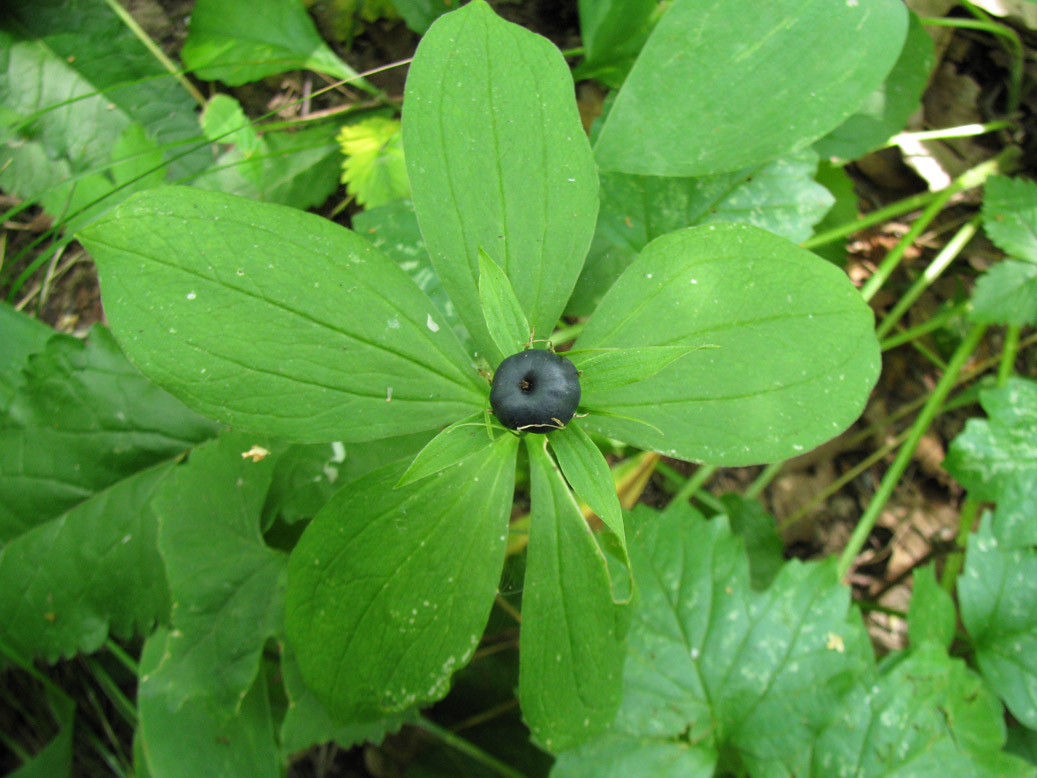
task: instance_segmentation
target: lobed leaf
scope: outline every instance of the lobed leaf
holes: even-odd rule
[[[309,525],[291,554],[285,614],[286,633],[307,685],[340,724],[365,721],[441,698],[447,692],[451,673],[471,658],[487,621],[504,558],[507,523],[512,497],[517,438],[506,434],[483,456],[468,458],[425,479],[394,490],[407,462],[386,466],[344,486]]]
[[[523,714],[534,739],[551,751],[561,751],[579,744],[608,726],[619,704],[622,666],[623,608],[612,603],[607,564],[560,473],[546,452],[547,440],[526,436],[530,462],[532,518],[523,596],[519,691]]]
[[[654,240],[618,279],[589,320],[573,349],[719,346],[687,355],[648,379],[629,386],[605,391],[583,391],[582,404],[631,419],[592,415],[581,422],[585,429],[679,458],[728,465],[744,465],[788,458],[818,445],[847,427],[859,414],[879,373],[879,354],[871,312],[846,276],[831,264],[773,234],[743,224],[716,224],[682,230]]]
[[[436,427],[485,406],[486,388],[452,333],[436,324],[433,306],[397,266],[356,235],[315,215],[220,194],[172,187],[140,194],[81,234],[81,240],[98,262],[107,314],[129,355],[147,375],[199,411],[242,429],[299,442],[371,440]]]
[[[571,75],[558,50],[545,39],[498,18],[484,1],[477,0],[438,19],[421,41],[409,72],[402,119],[407,165],[416,211],[435,268],[481,353],[492,363],[502,358],[484,323],[478,295],[478,247],[494,257],[509,279],[532,328],[543,338],[554,328],[579,274],[592,235],[597,206],[597,173],[575,105]]]
[[[834,4],[828,0],[773,0],[762,5],[754,0],[736,0],[719,5],[709,0],[676,0],[658,22],[615,100],[594,149],[602,170],[662,176],[689,176],[730,171],[757,164],[803,148],[839,125],[881,84],[899,56],[907,31],[907,11],[898,0],[865,0]]]

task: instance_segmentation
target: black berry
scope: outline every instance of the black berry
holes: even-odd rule
[[[510,356],[501,362],[494,374],[489,401],[494,413],[503,425],[511,429],[540,433],[546,433],[563,427],[572,419],[580,400],[580,388],[578,372],[571,361],[551,351],[528,349]]]

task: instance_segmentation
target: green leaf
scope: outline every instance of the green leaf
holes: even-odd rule
[[[312,70],[341,79],[353,79],[358,74],[334,54],[320,37],[312,20],[299,0],[253,0],[243,3],[232,0],[198,0],[191,12],[189,33],[181,53],[185,66],[197,77],[204,80],[220,80],[230,86],[239,86],[272,75],[298,69]]]
[[[106,312],[129,355],[147,375],[199,411],[239,428],[301,442],[371,440],[439,426],[485,406],[486,387],[451,333],[435,324],[433,306],[397,267],[358,236],[322,218],[286,208],[198,190],[169,187],[140,194],[79,236],[99,265]]]
[[[580,28],[585,57],[576,70],[574,77],[577,81],[592,78],[596,78],[611,87],[619,87],[651,31],[652,21],[658,7],[656,0],[579,0]]]
[[[276,459],[270,487],[263,506],[261,526],[266,530],[277,517],[288,523],[312,518],[334,493],[346,455],[345,448],[339,443],[330,444],[291,445]]]
[[[824,161],[819,164],[816,179],[821,184],[833,195],[835,203],[822,220],[815,225],[814,232],[818,234],[854,220],[858,217],[858,197],[854,189],[855,185],[853,180],[842,167]],[[813,249],[814,253],[841,267],[846,265],[846,239],[843,238]]]
[[[862,778],[884,778],[891,775],[918,776],[964,775],[986,778],[1029,777],[1033,773],[1022,761],[1003,753],[1005,730],[1001,705],[960,659],[950,659],[943,648],[931,642],[918,646],[881,676],[866,675],[841,702],[828,729],[816,739],[811,775],[853,775]]]
[[[636,383],[652,377],[672,363],[702,348],[711,348],[709,344],[697,346],[656,346],[593,351],[573,354],[570,358],[582,373],[580,377],[581,391],[590,393],[603,392]]]
[[[220,93],[213,96],[206,105],[201,117],[201,122],[206,138],[211,141],[236,146],[245,156],[249,156],[261,146],[259,136],[237,100],[229,95]]]
[[[973,321],[986,323],[1023,326],[1037,323],[1037,262],[1005,259],[987,270],[977,281],[972,297],[972,307],[968,316]]]
[[[1013,550],[1003,546],[994,534],[991,519],[988,513],[983,519],[979,531],[970,538],[966,554],[964,575],[958,580],[958,594],[962,620],[973,642],[980,671],[989,686],[1002,698],[1013,715],[1030,729],[1037,729],[1037,550],[1030,548]]]
[[[43,351],[48,341],[56,332],[43,323],[20,312],[6,302],[0,301],[0,341],[5,345],[0,351],[0,411],[5,411],[17,388],[24,383],[23,366],[30,355]],[[4,459],[0,455],[0,463]]]
[[[417,711],[411,710],[358,723],[341,725],[336,723],[314,694],[306,687],[293,654],[286,650],[282,655],[282,673],[288,698],[288,706],[280,731],[281,742],[286,753],[291,755],[331,740],[344,749],[365,742],[380,743],[386,734],[397,731],[404,724],[417,720]]]
[[[909,635],[911,644],[914,648],[926,641],[931,641],[945,650],[949,649],[954,636],[956,617],[954,604],[950,596],[939,586],[933,565],[927,565],[923,567],[915,567],[913,574],[913,583],[908,620]]]
[[[784,545],[778,533],[775,518],[767,512],[757,500],[744,498],[737,494],[726,494],[720,497],[732,532],[740,537],[744,544],[750,570],[750,581],[753,589],[759,591],[766,589],[773,581],[785,563],[784,554]]]
[[[226,432],[213,442],[195,449],[187,463],[177,468],[157,491],[151,506],[159,521],[159,549],[167,574],[172,602],[172,628],[159,665],[151,673],[147,693],[158,695],[173,709],[180,709],[189,699],[204,698],[209,707],[233,715],[255,681],[265,641],[280,629],[287,555],[266,547],[260,529],[260,513],[270,484],[277,456],[268,455],[274,444],[240,433]],[[258,445],[268,453],[258,462],[245,455]]]
[[[992,241],[1000,248],[1014,258],[1037,263],[1037,183],[1023,179],[1000,176],[992,176],[985,184],[982,210],[984,229]]]
[[[629,567],[622,511],[609,466],[601,452],[588,435],[576,424],[571,423],[564,428],[550,433],[548,439],[561,471],[577,496],[586,502],[616,537],[622,550],[624,563]]]
[[[578,756],[599,763],[630,747],[629,741],[653,743],[653,758],[683,759],[705,774],[722,753],[756,777],[773,775],[772,766],[783,765],[786,774],[808,775],[812,734],[831,720],[833,707],[850,683],[872,664],[869,639],[850,603],[849,589],[836,581],[833,564],[786,563],[766,592],[752,592],[745,552],[722,516],[706,521],[686,503],[660,514],[640,506],[631,515],[630,551],[641,596],[634,606],[627,642],[623,702],[612,728],[612,737],[588,749]]]
[[[461,0],[392,0],[392,4],[405,22],[409,29],[423,35],[431,25],[438,17],[460,5]]]
[[[490,363],[503,358],[486,329],[478,297],[478,247],[492,255],[507,275],[533,330],[543,338],[553,330],[579,274],[592,235],[597,207],[597,171],[576,109],[570,73],[558,50],[545,39],[498,18],[483,0],[478,0],[440,18],[421,41],[408,75],[403,116],[404,145],[415,207],[434,266],[480,350]]]
[[[993,520],[993,533],[1006,548],[1037,545],[1037,521],[1034,516],[1033,507],[1037,498],[1037,382],[1013,376],[1002,388],[980,389],[980,401],[989,419],[968,419],[964,431],[952,442],[944,465],[945,469],[963,485],[973,499],[998,503]]]
[[[420,451],[401,478],[396,488],[415,482],[461,462],[468,457],[481,452],[497,442],[484,411],[454,423],[446,428],[435,437]]]
[[[602,170],[654,175],[687,176],[738,170],[805,147],[840,124],[880,85],[900,54],[907,30],[907,11],[898,0],[874,0],[834,4],[828,0],[774,0],[763,5],[753,0],[735,0],[720,5],[708,0],[675,0],[655,27],[617,97],[597,141],[595,153]]]
[[[798,243],[810,236],[812,228],[832,205],[834,199],[814,178],[818,165],[818,155],[809,148],[759,166],[731,173],[684,178],[609,173],[602,176],[602,206],[599,228],[613,243],[639,252],[653,239],[685,227],[714,222],[743,222],[760,227]]]
[[[583,269],[565,310],[565,316],[585,318],[591,315],[598,306],[602,298],[614,282],[634,260],[638,251],[614,245],[604,233],[599,220],[599,226],[596,232]]]
[[[408,196],[410,191],[405,164],[399,121],[379,116],[373,116],[357,123],[343,126],[337,137],[342,152],[346,157],[342,166],[341,182],[347,185],[347,192],[355,197],[358,204],[367,207],[377,207]]]
[[[612,604],[607,566],[573,497],[546,451],[547,440],[526,436],[530,462],[532,518],[522,606],[523,621],[520,636],[520,670],[519,693],[523,714],[535,740],[551,751],[560,751],[577,745],[607,727],[619,705],[622,664],[622,607]]]
[[[175,711],[161,692],[151,688],[151,675],[161,660],[169,635],[167,630],[159,629],[145,642],[140,664],[140,680],[138,696],[139,723],[137,737],[145,754],[149,778],[196,778],[200,775],[219,776],[248,776],[252,778],[277,778],[281,775],[280,756],[275,739],[266,678],[260,676],[244,698],[238,711],[231,717],[211,699],[204,697],[192,699]]]
[[[502,355],[509,356],[519,352],[526,346],[532,336],[529,324],[515,295],[508,277],[488,254],[480,247],[478,251],[479,257],[479,296],[488,332]]]
[[[126,639],[136,632],[143,632],[168,614],[169,598],[162,562],[156,546],[157,521],[148,504],[162,480],[168,475],[171,465],[163,464],[118,482],[54,520],[39,525],[11,540],[0,551],[0,644],[6,644],[24,656],[38,656],[51,663],[62,657],[97,651],[110,634]]]
[[[584,745],[560,754],[551,773],[551,778],[637,778],[713,778],[716,774],[717,754],[701,744],[673,741],[663,741],[653,738],[635,738],[608,734]]]
[[[591,416],[580,422],[585,429],[675,457],[724,465],[744,465],[788,458],[815,447],[844,429],[858,416],[879,373],[879,352],[873,329],[873,315],[845,275],[830,264],[779,237],[744,224],[715,224],[679,231],[653,241],[615,283],[573,347],[577,349],[719,345],[682,358],[649,379],[630,386],[601,392],[584,390],[582,404],[635,419]]]
[[[483,456],[469,458],[428,478],[394,490],[407,462],[382,468],[342,488],[308,527],[291,555],[285,615],[287,635],[307,684],[338,721],[349,723],[367,720],[441,698],[447,691],[451,673],[471,658],[487,620],[503,564],[508,517],[512,498],[517,438],[506,434]]]
[[[168,163],[170,176],[179,177],[193,174],[208,164],[205,147],[186,153],[188,144],[199,139],[195,102],[102,0],[81,0],[71,5],[65,0],[10,0],[4,4],[6,24],[0,34],[0,102],[5,112],[5,131],[0,150],[0,188],[27,200],[47,195],[52,215],[60,216],[65,204],[78,194],[84,204],[93,198],[79,189],[94,189],[94,195],[109,194],[117,181],[106,168],[114,158],[124,158],[115,147],[130,125],[138,124]],[[96,173],[91,182],[79,177]],[[117,196],[124,197],[132,191],[128,189]]]
[[[934,60],[933,40],[915,14],[910,13],[906,40],[895,64],[880,87],[870,94],[846,121],[816,143],[814,148],[822,157],[854,160],[882,145],[905,127],[909,118],[919,107],[922,95],[930,77]]]
[[[17,389],[0,424],[0,541],[11,541],[35,527],[39,527],[134,474],[180,455],[192,446],[216,434],[216,425],[186,409],[180,402],[145,379],[124,357],[107,329],[95,325],[86,342],[65,335],[53,334],[43,351],[32,356],[23,368]]]

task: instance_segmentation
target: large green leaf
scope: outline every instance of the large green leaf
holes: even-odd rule
[[[1002,546],[993,533],[990,516],[986,514],[977,533],[970,538],[966,556],[965,571],[957,584],[962,620],[974,643],[979,668],[990,687],[1000,695],[1013,715],[1029,728],[1037,730],[1037,550],[1031,548],[1011,550]]]
[[[31,356],[20,373],[20,385],[10,401],[6,418],[0,420],[0,541],[13,539],[33,528],[52,520],[95,495],[142,470],[175,457],[216,433],[216,425],[188,410],[180,402],[145,379],[124,357],[108,330],[96,325],[85,342],[69,336],[54,334],[42,352]]]
[[[831,264],[771,233],[743,224],[713,224],[675,232],[653,241],[615,283],[587,323],[575,349],[718,345],[688,354],[645,381],[609,391],[585,391],[580,404],[593,414],[581,422],[584,428],[680,458],[726,465],[743,465],[783,459],[811,449],[843,430],[859,415],[879,372],[879,352],[873,329],[873,315],[845,275]],[[594,409],[631,418],[594,415]]]
[[[6,302],[0,301],[0,341],[5,345],[0,351],[0,411],[5,411],[14,394],[17,387],[24,384],[22,368],[29,355],[42,351],[50,338],[55,334],[53,330],[43,323],[16,310]]]
[[[617,97],[596,144],[595,154],[603,170],[656,175],[699,175],[741,169],[802,148],[842,123],[882,82],[899,56],[907,30],[907,12],[900,0],[858,0],[834,3],[829,0],[731,0],[722,4],[707,0],[675,0],[653,31]]]
[[[301,0],[251,0],[247,4],[236,0],[198,0],[191,10],[189,35],[182,49],[183,62],[198,78],[221,81],[233,87],[261,79],[266,76],[298,69],[309,69],[342,79],[356,77],[356,72],[339,58],[320,37]]]
[[[370,440],[440,426],[485,406],[487,389],[452,333],[436,323],[434,306],[395,265],[358,236],[322,218],[283,207],[192,189],[172,187],[139,194],[84,232],[80,238],[99,264],[106,312],[125,349],[142,371],[195,409],[240,428],[302,442]]]
[[[952,442],[944,466],[948,472],[964,485],[974,499],[998,503],[993,520],[993,533],[1006,547],[1037,546],[1037,518],[1034,514],[1034,506],[1037,501],[1037,382],[1013,376],[1004,387],[981,389],[980,401],[989,419],[969,419],[963,432]]]
[[[507,434],[482,456],[466,457],[457,465],[406,486],[394,488],[408,462],[389,465],[343,487],[308,527],[291,555],[285,615],[287,635],[307,684],[336,720],[346,723],[368,720],[418,704],[437,700],[447,693],[451,673],[471,658],[487,621],[504,558],[508,516],[513,495],[516,437]]]
[[[152,778],[196,778],[201,775],[225,777],[274,778],[281,776],[280,754],[275,738],[266,678],[260,677],[244,697],[239,710],[230,716],[213,700],[204,697],[194,698],[177,710],[163,694],[150,688],[152,675],[162,658],[169,635],[168,629],[159,629],[146,641],[141,658],[138,703],[139,724],[136,736],[146,760],[147,774]]]
[[[159,520],[159,548],[168,578],[172,603],[171,622],[173,627],[158,667],[151,673],[147,691],[160,696],[175,710],[191,699],[204,697],[212,707],[233,715],[255,680],[265,640],[280,630],[287,555],[267,548],[260,533],[260,514],[278,457],[270,454],[257,461],[242,455],[258,445],[267,451],[276,450],[273,443],[243,434],[227,432],[212,442],[193,451],[187,464],[176,469],[157,492],[151,506]]]
[[[1021,325],[1037,323],[1037,185],[1032,181],[995,176],[988,181],[984,188],[983,216],[984,228],[990,238],[1010,256],[989,270],[977,281],[970,318],[982,322]]]
[[[572,748],[608,726],[619,704],[623,658],[621,608],[612,603],[608,568],[570,491],[547,451],[544,437],[526,436],[530,458],[532,518],[522,605],[519,694],[523,713],[534,738],[551,752]]]
[[[49,662],[81,652],[90,653],[100,648],[111,633],[123,638],[145,631],[168,614],[169,598],[164,570],[156,547],[157,521],[148,505],[156,489],[169,472],[171,464],[163,464],[126,479],[97,494],[60,517],[37,526],[7,543],[0,551],[0,641],[24,656],[40,656]]]
[[[480,245],[506,273],[529,321],[539,336],[546,338],[557,322],[580,271],[592,235],[597,207],[597,172],[576,109],[571,76],[558,50],[545,39],[498,18],[483,0],[477,0],[439,19],[422,40],[409,73],[403,115],[404,145],[415,207],[435,268],[481,352],[493,363],[502,357],[486,329],[478,295],[478,250]]]

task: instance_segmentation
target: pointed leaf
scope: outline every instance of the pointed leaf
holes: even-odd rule
[[[993,176],[984,185],[983,214],[984,229],[997,246],[1016,259],[1037,262],[1037,183],[1023,179],[1003,176]]]
[[[800,454],[834,436],[858,416],[877,377],[880,357],[871,312],[846,276],[829,263],[775,235],[744,224],[714,224],[675,232],[653,241],[617,281],[588,322],[574,349],[716,345],[720,347],[691,353],[643,382],[612,390],[583,392],[582,404],[645,422],[593,415],[581,421],[585,429],[679,458],[729,465],[766,462]]]
[[[551,752],[574,747],[608,726],[619,704],[622,661],[621,607],[612,603],[607,566],[570,492],[546,451],[546,440],[527,435],[532,487],[532,520],[525,577],[520,640],[520,671],[519,694],[525,719],[535,739]]]
[[[580,272],[593,230],[597,208],[597,172],[576,109],[570,72],[557,49],[545,39],[498,18],[484,1],[478,0],[440,18],[421,41],[408,75],[403,117],[404,145],[416,211],[435,267],[478,347],[491,362],[501,359],[483,320],[478,293],[478,249],[481,245],[505,271],[533,329],[544,338],[554,328]]]
[[[278,633],[281,617],[287,556],[267,547],[260,532],[260,515],[278,455],[268,455],[258,462],[244,455],[258,445],[270,452],[275,444],[241,433],[225,432],[219,439],[193,451],[187,464],[177,468],[159,489],[151,505],[159,519],[159,547],[168,577],[172,604],[172,629],[159,666],[150,674],[149,693],[161,695],[172,708],[179,709],[187,700],[204,697],[214,707],[232,716],[256,678],[265,641]]]
[[[336,720],[346,723],[367,720],[441,698],[447,693],[451,673],[469,660],[485,627],[503,564],[508,514],[512,499],[517,438],[503,435],[485,456],[471,457],[426,479],[394,490],[406,463],[387,466],[344,486],[313,521],[291,554],[285,616],[287,635],[307,684]]]
[[[978,533],[970,538],[966,556],[964,575],[957,581],[962,620],[974,643],[979,669],[990,687],[1002,698],[1013,715],[1029,729],[1037,729],[1037,551],[1033,547],[1013,550],[1003,547],[993,533],[991,518],[988,513],[983,519]]]
[[[657,346],[603,350],[577,353],[569,357],[582,373],[580,380],[582,392],[591,394],[621,387],[650,378],[673,362],[702,348],[712,348],[711,344],[694,346]]]
[[[498,428],[495,435],[490,425],[485,413],[478,413],[450,425],[425,445],[415,458],[401,478],[396,488],[415,482],[461,462],[469,456],[483,451],[494,444],[501,434]]]
[[[618,95],[598,139],[594,152],[603,170],[656,175],[686,176],[737,170],[803,148],[840,124],[879,86],[898,58],[907,31],[907,11],[898,0],[867,0],[834,4],[827,0],[772,0],[763,5],[753,0],[736,0],[719,5],[709,0],[676,0],[657,24]]]
[[[355,234],[321,218],[295,210],[200,190],[172,187],[141,193],[82,233],[80,238],[99,264],[106,311],[127,352],[144,373],[201,412],[239,428],[301,442],[370,440],[435,427],[484,407],[487,390],[451,331],[428,325],[436,309],[397,266]]]
[[[969,312],[969,318],[974,321],[986,323],[1023,326],[1037,323],[1037,262],[1005,259],[987,270],[977,281],[972,296],[972,308]]]
[[[531,337],[530,326],[515,295],[508,278],[492,258],[480,247],[478,251],[479,257],[479,297],[488,331],[501,354],[509,356],[522,350]]]
[[[913,585],[908,620],[909,635],[912,646],[916,646],[926,641],[931,641],[945,650],[949,649],[954,636],[956,617],[954,604],[950,596],[938,584],[933,565],[915,568],[913,575]]]

